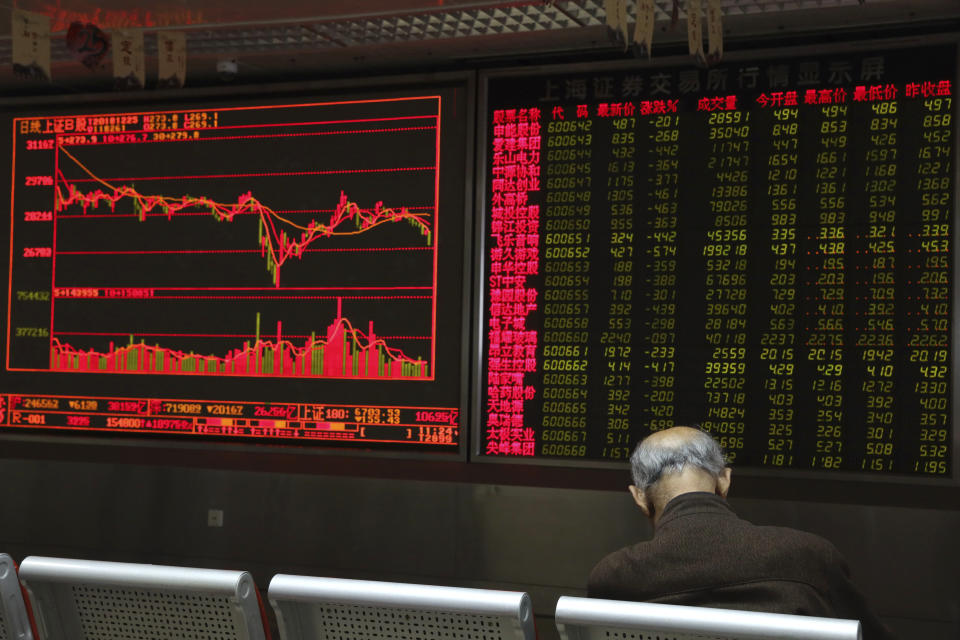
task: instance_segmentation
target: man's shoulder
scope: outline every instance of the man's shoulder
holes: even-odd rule
[[[761,525],[752,525],[755,535],[760,539],[776,545],[781,545],[785,548],[817,554],[832,559],[840,554],[831,542],[820,536],[810,532],[783,526]]]
[[[638,574],[643,575],[657,558],[657,554],[651,549],[652,545],[650,541],[642,541],[622,548],[603,557],[592,569],[588,578],[588,594],[592,597],[619,599],[643,599],[643,595],[631,593],[635,589],[641,590],[642,583],[637,582]]]
[[[655,557],[655,553],[650,549],[652,541],[642,541],[621,548],[604,556],[595,566],[591,574],[599,573],[602,574],[615,572],[623,568],[643,562],[649,558]]]
[[[756,577],[793,579],[819,583],[840,571],[846,573],[846,564],[839,552],[830,541],[816,534],[791,527],[757,524],[739,517],[715,519],[696,519],[672,530],[661,540],[664,547],[671,550],[683,550],[683,556],[690,556],[691,542],[696,547],[709,550],[711,562],[718,575],[735,575],[743,578]],[[632,554],[644,551],[653,553],[659,550],[635,545]]]
[[[588,580],[588,594],[593,597],[623,600],[649,600],[665,594],[692,590],[715,589],[734,584],[795,584],[824,593],[830,584],[847,573],[846,563],[832,544],[818,535],[791,528],[748,524],[739,530],[736,539],[718,540],[711,546],[692,545],[672,537],[643,541],[626,546],[603,557],[590,572]]]
[[[734,528],[716,532],[721,538],[713,540],[711,545],[716,549],[730,549],[730,545],[734,546],[741,545],[759,550],[774,549],[781,549],[821,556],[827,560],[833,560],[839,557],[839,553],[831,542],[816,534],[784,526],[758,525],[738,519]],[[688,544],[678,543],[678,539],[685,537],[682,533],[678,536],[671,533],[660,538],[656,537],[625,546],[603,557],[594,568],[608,570],[624,567],[630,567],[650,561],[662,560],[662,555],[665,550],[673,550],[677,544],[681,544],[690,551]],[[724,545],[723,538],[726,534],[731,534]],[[697,541],[702,543],[701,536],[697,536]]]
[[[802,554],[809,558],[818,557],[827,562],[834,562],[839,556],[839,552],[828,540],[814,533],[784,526],[757,524],[732,512],[730,517],[716,518],[695,516],[678,520],[665,535],[664,543],[672,546],[681,540],[693,541],[731,553],[742,553],[749,556],[754,553],[767,554],[785,553]],[[629,548],[638,552],[646,548],[637,545]]]
[[[771,574],[792,575],[797,579],[812,583],[833,580],[839,573],[848,574],[847,564],[838,550],[830,541],[816,534],[797,529],[780,526],[754,525],[755,534],[752,543],[758,560]]]

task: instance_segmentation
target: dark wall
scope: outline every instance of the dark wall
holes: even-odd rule
[[[24,459],[0,459],[0,549],[18,559],[35,554],[251,570],[262,589],[277,572],[525,590],[532,594],[542,637],[555,637],[551,617],[557,596],[582,595],[588,569],[605,553],[649,535],[650,528],[625,491],[563,489],[467,482],[186,468],[182,467]],[[742,515],[757,523],[793,526],[821,534],[835,543],[848,559],[855,579],[882,616],[904,639],[953,640],[960,636],[960,549],[955,539],[960,528],[960,511],[886,506],[864,506],[806,501],[803,495],[786,495],[784,500],[738,498],[735,480],[730,500]],[[208,528],[207,509],[223,509],[224,527]],[[316,458],[317,472],[326,460]]]
[[[12,453],[8,442],[0,440],[0,550],[18,559],[35,554],[252,570],[261,589],[279,572],[527,590],[533,595],[541,637],[555,637],[551,617],[557,596],[582,595],[588,570],[605,553],[649,535],[650,528],[624,491],[493,484],[496,480],[458,479],[449,472],[439,481],[423,474],[395,479],[384,473],[338,475],[327,471],[328,459],[319,457],[296,465],[297,471],[260,471],[163,465],[94,462],[80,447],[72,460],[37,459]],[[875,491],[871,500],[809,492],[799,482],[783,493],[744,488],[735,478],[730,501],[743,516],[757,523],[793,526],[826,536],[846,555],[856,581],[880,613],[903,639],[954,640],[960,636],[960,508],[955,492],[944,493],[951,500],[917,499],[924,507],[911,507],[910,495],[923,496],[917,487],[888,504]],[[224,527],[207,527],[207,510],[213,508],[224,510]]]

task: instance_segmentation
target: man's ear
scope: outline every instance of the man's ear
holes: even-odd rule
[[[648,517],[652,517],[649,504],[645,492],[634,485],[629,485],[628,489],[635,502],[644,514]]]
[[[716,493],[722,497],[726,498],[731,484],[732,469],[729,467],[725,467],[722,473],[717,479],[717,484]]]

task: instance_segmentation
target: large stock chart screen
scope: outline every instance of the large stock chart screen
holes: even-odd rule
[[[330,99],[261,102],[236,100],[192,108],[75,113],[16,113],[12,120],[9,281],[0,431],[65,430],[214,437],[227,439],[458,453],[460,448],[463,221],[466,119],[464,89],[459,85]]]
[[[951,327],[954,217],[956,48],[939,47],[726,62],[709,68],[632,66],[504,72],[486,77],[482,177],[484,212],[479,398],[480,455],[578,461],[624,460],[641,436],[677,424],[699,424],[718,438],[735,465],[950,477],[952,456]]]

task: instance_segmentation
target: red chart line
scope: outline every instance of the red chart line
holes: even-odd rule
[[[211,131],[237,129],[274,128],[290,128],[350,124],[381,122],[394,122],[414,120],[437,120],[439,114],[424,114],[426,115],[395,116],[372,118],[343,119],[333,120],[310,121],[287,123],[271,123],[249,124],[223,125],[219,124],[215,127],[201,128],[178,127],[174,128],[139,129],[121,132],[121,133],[160,132],[197,131]],[[76,132],[57,134],[57,137],[75,135]],[[429,128],[436,128],[435,124]]]
[[[275,209],[274,213],[283,213],[287,214],[294,213],[332,213],[336,212],[336,209]],[[394,205],[394,208],[413,210],[424,210],[433,211],[435,207],[431,205],[405,206],[401,205]],[[189,215],[196,215],[192,213]]]
[[[251,302],[255,301],[290,302],[347,300],[364,302],[377,301],[388,301],[392,302],[403,301],[427,301],[432,300],[432,296],[397,295],[393,296],[355,296],[341,295],[293,296],[283,295],[279,296],[259,295],[155,295],[141,298],[131,297],[93,297],[57,298],[61,302],[70,301],[118,303],[129,302],[144,303],[158,300],[173,301],[228,301]]]
[[[112,332],[55,331],[57,336],[100,336],[104,337],[115,336],[126,337],[132,335],[138,337],[184,337],[207,338],[257,338],[256,334],[241,333],[237,334],[223,333],[178,333],[172,332],[162,333],[118,331]],[[432,336],[377,336],[385,340],[433,340]],[[284,333],[285,338],[309,338],[311,334],[292,334]]]
[[[171,176],[148,176],[100,178],[100,180],[119,182],[136,181],[183,180],[194,179],[215,179],[261,177],[279,177],[302,176],[334,175],[364,173],[408,172],[437,170],[435,166],[421,166],[419,167],[403,167],[358,169],[328,170],[285,172],[265,172],[226,174],[206,174]],[[99,182],[97,178],[63,178],[66,183]]]
[[[56,255],[159,255],[182,254],[261,254],[259,249],[207,249],[185,250],[135,250],[123,251],[119,250],[83,251],[56,251]],[[369,248],[304,248],[301,253],[328,252],[373,252],[396,251],[431,251],[432,247],[373,247]]]
[[[371,122],[383,122],[402,121],[422,119],[437,119],[439,114],[425,114],[423,115],[399,116],[389,116],[374,118],[363,118],[296,122],[294,123],[269,123],[253,124],[219,125],[213,128],[199,130],[216,130],[262,128],[281,127],[286,128],[329,125],[334,124],[351,124]],[[173,128],[169,129],[156,129],[150,131],[167,131],[194,130],[185,128]]]
[[[321,126],[335,124],[351,124],[371,122],[383,122],[402,121],[424,119],[434,119],[438,118],[438,114],[425,114],[421,115],[399,116],[388,116],[373,118],[342,119],[334,120],[308,121],[291,123],[266,123],[256,124],[218,125],[215,130],[261,128],[282,127],[287,128],[313,126]],[[191,130],[193,129],[178,128],[180,129],[158,129],[154,131],[168,131]],[[212,130],[212,128],[200,130]]]
[[[294,213],[332,213],[336,212],[336,209],[275,209],[274,212],[287,214]],[[435,207],[431,205],[405,206],[401,205],[394,205],[394,209],[423,210],[433,211]],[[200,211],[195,214],[191,213],[190,215],[199,215]]]
[[[132,144],[154,144],[235,140],[272,139],[334,135],[349,135],[367,133],[387,133],[417,131],[434,131],[437,126],[409,127],[378,129],[341,130],[337,131],[285,133],[253,134],[226,136],[206,136],[188,137],[181,139],[168,140],[144,138],[140,139],[104,140],[93,141],[87,140],[81,143],[69,144],[62,144],[63,147],[83,146],[81,147],[123,145]],[[217,129],[203,129],[132,130],[116,135],[147,136],[158,133],[197,132],[202,131],[213,131]],[[90,136],[99,134],[79,134]]]
[[[157,291],[266,291],[277,292],[276,287],[219,287],[215,286],[193,287],[130,287],[110,285],[74,285],[60,288],[87,288],[110,289],[140,289],[145,288]],[[346,286],[324,287],[282,287],[283,291],[381,291],[404,290],[419,290],[432,291],[433,286],[404,286]]]
[[[193,138],[188,138],[182,142],[198,141],[240,140],[279,138],[323,136],[332,135],[348,135],[368,133],[388,133],[418,131],[434,131],[437,126],[425,126],[423,127],[406,127],[375,129],[341,130],[335,131],[311,132],[256,134],[225,136],[209,136]],[[146,142],[153,142],[151,139]]]
[[[129,213],[97,213],[75,214],[58,214],[58,219],[120,218],[132,218],[141,219],[136,212]],[[141,214],[143,218],[160,218],[169,219],[173,217],[210,217],[210,211],[198,211],[194,212],[178,211],[172,214],[158,213]],[[301,213],[305,214],[328,213],[335,213],[337,209],[275,209],[274,213],[287,215]],[[394,208],[404,209],[411,211],[421,210],[426,211],[434,211],[434,205],[424,206],[399,206]],[[256,211],[240,211],[236,215],[257,215]]]
[[[320,248],[308,249],[309,245],[322,238],[337,235],[357,235],[384,224],[405,220],[417,228],[421,236],[427,237],[428,250],[434,251],[430,227],[424,215],[382,206],[382,201],[378,201],[372,209],[364,209],[349,200],[343,191],[329,223],[325,224],[312,220],[305,226],[282,217],[248,193],[240,195],[236,204],[220,203],[206,197],[183,196],[179,198],[156,195],[144,195],[131,186],[116,186],[92,172],[79,160],[63,148],[62,153],[68,157],[94,181],[107,189],[98,188],[91,192],[85,193],[78,190],[74,183],[64,179],[67,189],[66,196],[56,187],[54,211],[58,212],[76,203],[81,203],[84,213],[104,202],[108,203],[112,211],[119,200],[126,198],[132,199],[136,213],[144,214],[158,208],[171,219],[173,213],[181,209],[194,210],[199,205],[206,207],[218,222],[232,222],[240,211],[254,210],[259,216],[258,241],[259,249],[236,250],[142,250],[135,252],[141,255],[153,254],[252,253],[257,252],[265,261],[276,287],[280,287],[280,269],[289,258],[301,258],[309,251],[317,252]],[[287,236],[287,231],[278,226],[279,221],[301,232],[299,238]],[[338,231],[338,226],[351,219],[356,227],[355,231]],[[99,250],[98,255],[125,255],[114,250],[113,254]],[[74,252],[74,255],[94,255],[98,254]],[[58,170],[57,177],[63,177]]]
[[[348,105],[367,105],[397,102],[415,102],[436,103],[432,105],[439,110],[440,96],[433,95],[390,98],[379,98],[356,100],[347,100],[326,102],[244,106],[238,107],[210,107],[206,110],[229,112],[264,111],[287,109],[319,108]],[[117,116],[140,115],[184,115],[196,113],[197,109],[171,109],[163,111],[158,110],[115,113],[101,113],[71,114],[71,117],[80,117],[95,118]],[[432,117],[437,117],[437,113],[432,115],[402,116],[382,116],[374,118],[343,120],[319,121],[314,124],[347,122],[380,121]],[[289,126],[290,123],[277,123],[276,126]],[[25,120],[29,118],[18,118],[14,120]],[[262,126],[260,125],[246,125],[250,126]]]
[[[401,300],[432,300],[434,296],[295,296],[224,296],[152,296],[145,298],[57,298],[61,301],[66,300],[85,300],[95,302],[146,302],[150,300],[234,300],[242,301],[283,300],[299,301],[308,300],[351,300],[368,301],[377,300],[381,301],[388,300],[392,301]]]

